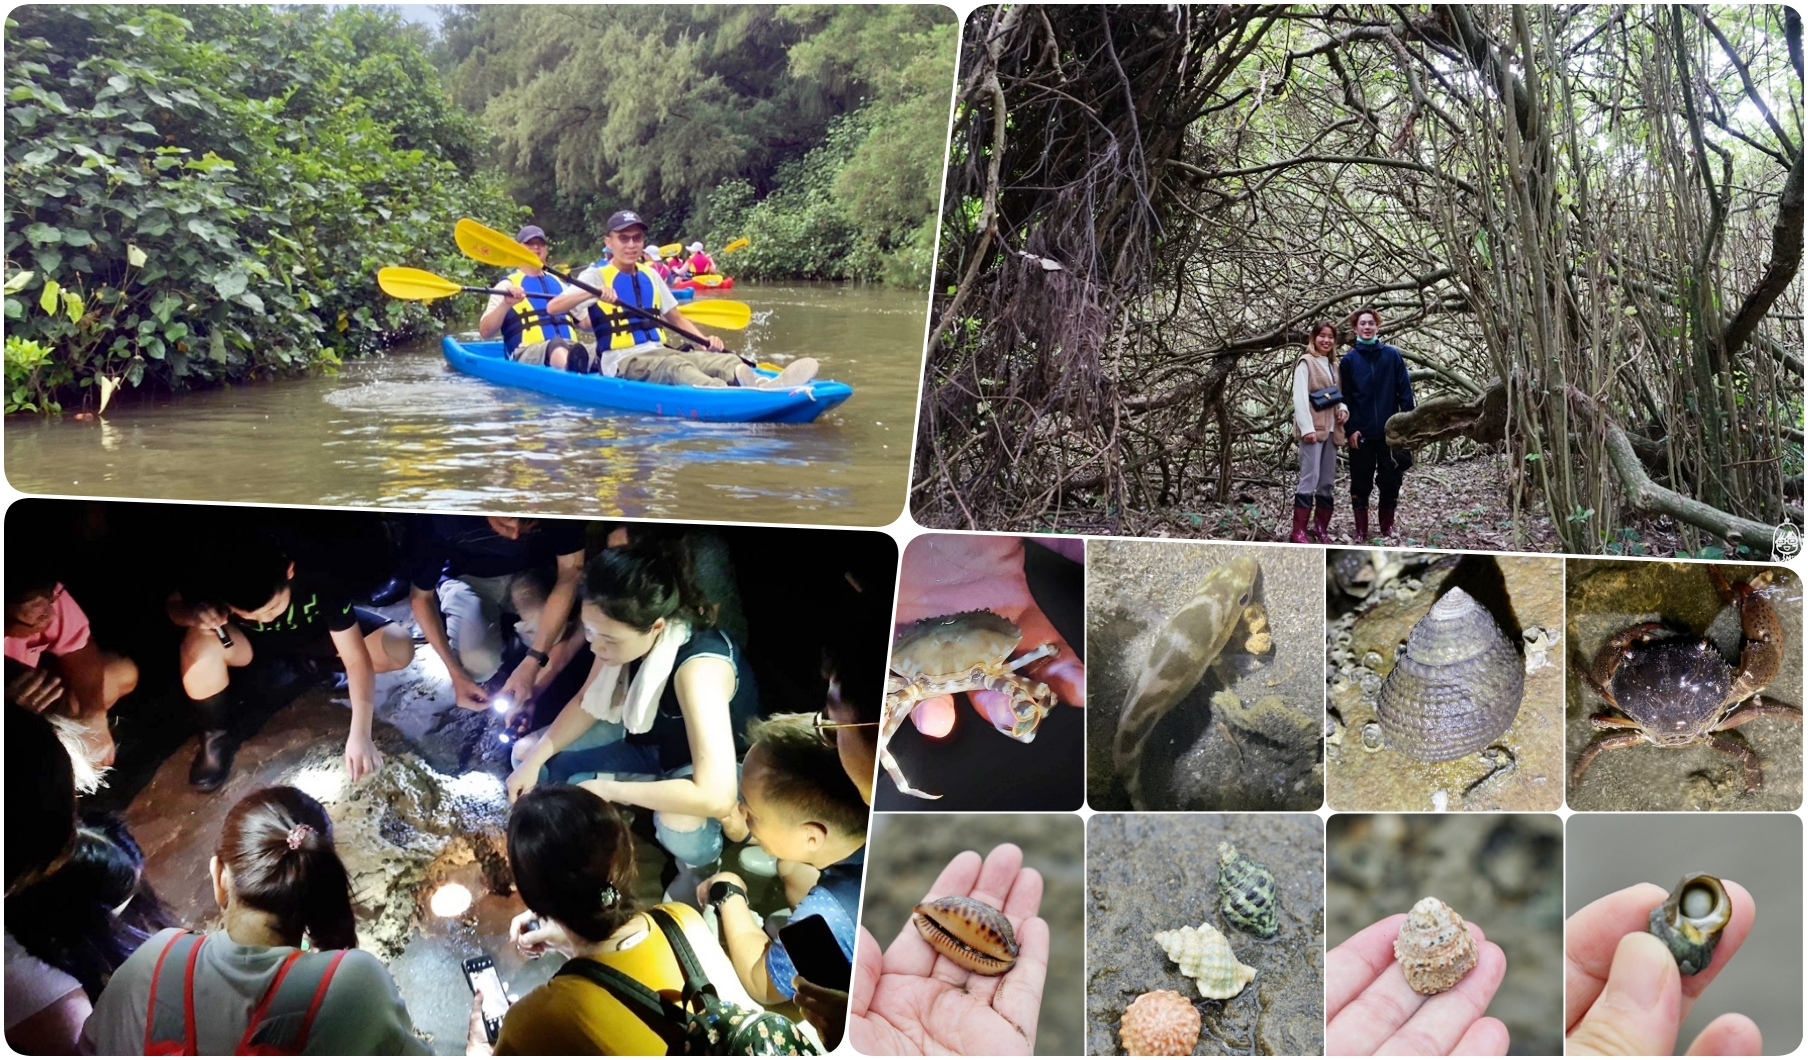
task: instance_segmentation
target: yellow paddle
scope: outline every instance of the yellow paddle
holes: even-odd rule
[[[469,218],[461,218],[455,226],[455,239],[462,252],[476,260],[495,265],[519,268],[543,268],[558,278],[592,294],[601,295],[601,291],[562,272],[543,265],[534,252],[501,232],[488,228]],[[751,309],[743,303],[712,300],[706,303],[693,303],[680,308],[686,318],[728,328],[745,328],[751,319]],[[691,313],[692,308],[705,305],[723,309],[706,322],[705,315]],[[738,320],[736,324],[720,323],[727,320]],[[706,343],[706,339],[693,335],[691,337]]]
[[[461,293],[501,293],[491,288],[465,286],[424,270],[401,267],[387,267],[378,271],[378,282],[382,290],[390,296],[406,300],[429,301]],[[737,330],[747,327],[751,319],[751,309],[742,302],[708,300],[684,307],[687,319],[727,329]],[[628,306],[624,309],[633,310],[637,307]]]
[[[679,243],[672,243],[657,247],[662,257],[669,257],[678,253],[683,249],[683,244]]]
[[[750,245],[750,240],[746,238],[738,238],[729,243],[722,249],[721,254],[726,255]]]

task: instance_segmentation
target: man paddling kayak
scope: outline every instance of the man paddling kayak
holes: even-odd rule
[[[818,365],[813,358],[800,358],[785,367],[777,378],[763,376],[725,350],[720,338],[707,337],[708,351],[681,351],[666,347],[664,330],[640,316],[627,314],[619,307],[625,304],[656,314],[684,336],[702,335],[678,308],[678,302],[662,279],[649,267],[641,266],[648,226],[633,210],[620,210],[609,217],[605,241],[610,257],[586,269],[577,280],[601,291],[600,299],[576,287],[550,300],[546,312],[556,315],[587,307],[596,337],[595,369],[604,375],[634,381],[705,387],[785,387],[802,385],[814,378]]]
[[[539,268],[522,268],[502,280],[501,293],[492,296],[479,323],[480,336],[493,339],[500,330],[508,358],[523,363],[584,372],[589,370],[589,351],[575,340],[573,328],[562,312],[551,312],[549,304],[566,291],[563,283]],[[542,228],[530,224],[519,231],[515,240],[534,252],[544,264],[549,254],[549,243]]]

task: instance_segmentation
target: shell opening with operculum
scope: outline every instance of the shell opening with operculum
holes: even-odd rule
[[[1190,1056],[1197,1043],[1202,1025],[1201,1015],[1192,1002],[1179,993],[1171,990],[1158,990],[1140,995],[1126,1008],[1120,1024],[1120,1037],[1126,1053],[1133,1056]]]
[[[1523,662],[1490,613],[1460,588],[1453,588],[1435,603],[1428,614],[1413,627],[1377,697],[1377,714],[1388,745],[1420,761],[1447,761],[1487,748],[1513,724],[1522,699],[1525,676]]]
[[[1403,923],[1394,945],[1395,955],[1411,988],[1422,995],[1434,995],[1450,989],[1475,967],[1479,957],[1477,947],[1462,917],[1436,897],[1425,897],[1414,906]]]
[[[1238,962],[1226,937],[1208,922],[1197,927],[1183,926],[1175,930],[1154,933],[1153,939],[1179,967],[1184,976],[1194,979],[1201,996],[1209,999],[1222,1000],[1236,996],[1256,977],[1256,969]]]
[[[1278,917],[1276,909],[1276,881],[1271,871],[1261,864],[1248,858],[1227,842],[1220,842],[1217,847],[1219,862],[1217,880],[1220,893],[1220,908],[1227,921],[1261,938],[1273,937],[1278,931]]]
[[[1714,950],[1732,914],[1731,899],[1719,878],[1702,873],[1693,873],[1683,878],[1663,903],[1652,909],[1649,915],[1649,931],[1665,942],[1675,958],[1683,975],[1694,975],[1711,964]]]

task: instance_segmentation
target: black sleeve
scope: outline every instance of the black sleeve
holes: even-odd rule
[[[354,612],[351,597],[338,589],[322,586],[317,592],[323,611],[323,617],[330,632],[338,632],[357,627],[358,620]]]
[[[578,519],[547,519],[539,524],[535,531],[540,537],[539,546],[546,556],[557,557],[583,551],[585,547],[586,531],[586,521]]]
[[[1396,406],[1398,411],[1408,411],[1414,408],[1414,397],[1411,385],[1409,369],[1402,354],[1397,356],[1398,383],[1396,393]]]
[[[429,518],[424,520],[411,551],[409,562],[409,574],[412,586],[418,590],[431,591],[436,587],[447,560],[447,552],[444,540],[433,520]]]

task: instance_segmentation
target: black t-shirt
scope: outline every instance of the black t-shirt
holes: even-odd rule
[[[290,585],[290,602],[285,612],[269,622],[255,622],[235,615],[231,621],[260,647],[282,650],[312,647],[329,640],[332,633],[352,628],[358,624],[350,597],[307,572],[298,570]]]
[[[421,537],[412,566],[412,582],[416,589],[429,590],[437,585],[442,573],[448,576],[497,577],[555,565],[558,557],[584,550],[585,525],[583,520],[549,519],[537,520],[513,541],[496,533],[484,517],[429,515],[427,531]]]
[[[747,749],[746,726],[758,716],[758,690],[754,675],[742,649],[721,631],[713,629],[694,629],[688,642],[680,648],[674,660],[672,678],[667,681],[652,727],[645,733],[628,735],[626,739],[632,743],[657,745],[661,768],[669,772],[692,762],[691,746],[676,689],[677,672],[692,658],[713,657],[725,659],[731,663],[736,673],[735,689],[730,702],[730,711],[737,755]],[[635,673],[641,663],[637,661],[633,666]]]

